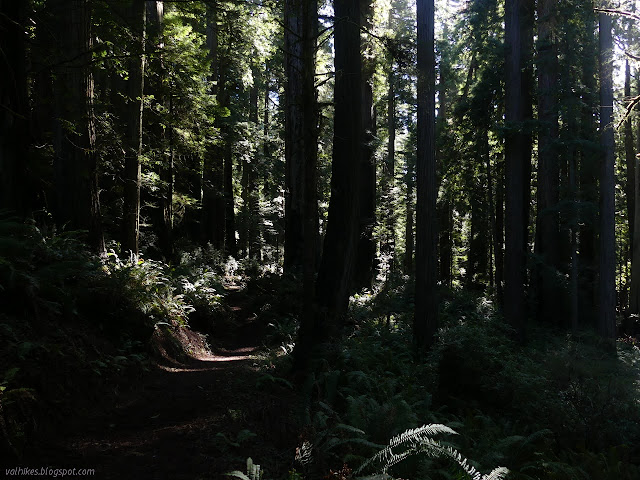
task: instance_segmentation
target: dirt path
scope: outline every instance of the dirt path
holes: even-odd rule
[[[292,413],[292,391],[284,386],[265,381],[265,371],[259,369],[258,351],[264,331],[241,292],[231,292],[227,299],[236,318],[237,330],[221,337],[211,352],[202,352],[193,358],[180,362],[168,360],[156,363],[133,392],[120,396],[117,404],[109,411],[72,429],[64,439],[43,448],[31,463],[59,468],[91,468],[96,470],[95,478],[118,479],[222,479],[225,472],[242,469],[248,456],[263,464],[271,477],[279,476],[291,463],[297,441]]]

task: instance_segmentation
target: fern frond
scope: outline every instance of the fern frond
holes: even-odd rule
[[[501,480],[505,478],[509,472],[508,468],[502,467],[498,467],[488,474],[483,477],[483,480]]]
[[[237,478],[241,480],[251,480],[247,475],[240,471],[236,470],[237,471],[233,471],[226,474],[224,475]]]
[[[382,469],[385,471],[393,464],[394,465],[406,458],[406,452],[396,454],[393,450],[401,446],[407,446],[412,455],[418,445],[425,446],[428,450],[428,446],[433,443],[431,436],[441,433],[446,433],[457,434],[454,430],[442,424],[428,424],[418,428],[408,430],[392,438],[387,446],[360,466],[356,473],[360,472],[373,463],[380,461],[386,466]]]
[[[356,475],[375,462],[381,461],[383,465],[381,471],[385,474],[392,467],[413,455],[421,453],[433,458],[446,457],[452,460],[473,480],[502,480],[509,473],[508,469],[502,467],[494,469],[490,474],[484,475],[477,470],[466,457],[454,448],[448,445],[443,445],[431,437],[439,433],[456,433],[452,428],[439,424],[431,424],[415,429],[408,430],[392,438],[387,446],[360,466],[356,471]],[[405,450],[397,452],[393,449],[399,449],[405,446]]]
[[[356,427],[347,424],[341,423],[340,423],[335,426],[336,430],[337,429],[343,430],[362,435],[366,435],[364,431]]]

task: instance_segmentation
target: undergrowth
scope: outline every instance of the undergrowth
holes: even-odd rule
[[[405,282],[394,287],[393,303],[386,289],[353,297],[350,311],[356,325],[341,343],[329,345],[302,387],[306,402],[301,421],[307,425],[299,444],[310,453],[298,469],[306,479],[330,471],[334,472],[356,469],[392,438],[426,423],[446,425],[459,433],[444,444],[474,461],[469,464],[478,471],[489,471],[499,465],[509,468],[508,479],[640,479],[640,351],[633,342],[618,341],[617,356],[602,350],[596,337],[586,331],[576,335],[532,326],[528,345],[518,345],[490,298],[459,292],[442,292],[441,325],[436,343],[427,358],[415,358],[411,344],[412,288]],[[411,456],[388,471],[395,477],[409,479],[437,479],[464,478],[453,466],[437,458]]]
[[[55,431],[64,419],[82,418],[83,413],[109,403],[121,387],[135,386],[147,368],[150,355],[157,354],[157,344],[175,343],[174,355],[183,348],[177,341],[181,329],[188,325],[195,313],[210,323],[223,312],[222,297],[225,263],[209,248],[185,256],[175,265],[149,260],[122,260],[111,250],[104,259],[91,255],[80,240],[82,232],[65,232],[50,236],[43,235],[35,225],[22,222],[5,214],[0,214],[0,341],[3,346],[0,357],[0,456],[18,459],[40,439]]]
[[[527,346],[517,344],[490,297],[454,291],[441,291],[440,327],[434,347],[425,359],[414,356],[411,335],[413,287],[405,277],[352,297],[349,326],[342,341],[327,345],[311,374],[296,387],[288,372],[301,309],[299,283],[253,261],[238,262],[210,248],[196,248],[171,264],[150,260],[121,260],[113,251],[101,260],[85,250],[76,231],[46,237],[34,226],[0,214],[0,343],[0,454],[15,459],[64,420],[77,417],[117,394],[116,384],[136,384],[161,344],[165,348],[187,325],[211,335],[221,323],[234,321],[225,304],[225,285],[243,285],[245,298],[266,326],[266,343],[271,347],[255,385],[255,395],[265,395],[271,390],[300,397],[298,451],[284,453],[291,461],[288,478],[312,480],[318,478],[347,480],[355,477],[354,472],[404,434],[426,424],[444,425],[458,434],[439,441],[436,450],[449,456],[407,454],[395,465],[384,468],[391,477],[409,479],[463,479],[470,472],[487,472],[499,465],[509,469],[508,480],[559,479],[601,479],[634,480],[640,478],[640,350],[633,338],[618,342],[615,355],[603,350],[590,332],[572,334],[532,325]],[[463,472],[451,451],[470,459]]]

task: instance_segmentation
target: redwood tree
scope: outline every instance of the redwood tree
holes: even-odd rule
[[[523,85],[523,43],[522,36],[524,0],[506,0],[505,11],[505,40],[506,70],[505,87],[506,91],[505,104],[505,114],[507,125],[505,137],[505,204],[504,307],[505,318],[515,328],[520,340],[524,340],[525,300],[525,267],[524,234],[526,226],[524,211],[524,174],[528,157],[527,139],[523,131],[523,122],[525,118],[526,100]]]
[[[599,280],[598,284],[599,312],[597,327],[599,333],[603,338],[614,339],[616,334],[615,312],[616,302],[615,274],[615,147],[613,125],[613,83],[612,74],[613,70],[612,57],[613,41],[611,16],[600,12],[599,23],[600,112],[600,130],[602,153],[600,176],[600,201]]]
[[[417,92],[418,98],[417,121],[417,134],[416,189],[417,195],[416,218],[416,271],[415,312],[413,329],[414,341],[420,351],[431,345],[437,326],[437,298],[436,294],[437,264],[436,252],[437,242],[436,199],[437,193],[435,146],[435,62],[434,39],[434,0],[417,0],[417,32],[418,38],[417,49]]]

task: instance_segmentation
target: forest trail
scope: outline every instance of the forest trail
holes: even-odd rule
[[[224,473],[234,470],[243,470],[247,456],[275,460],[283,449],[295,452],[296,435],[290,429],[291,391],[282,396],[282,386],[270,385],[269,390],[260,389],[264,375],[258,368],[258,352],[264,336],[264,328],[252,310],[251,300],[240,290],[231,287],[227,300],[236,328],[232,331],[221,332],[208,352],[200,350],[187,360],[178,361],[167,358],[155,362],[134,390],[118,396],[118,403],[89,421],[76,422],[62,439],[42,449],[32,462],[57,468],[95,468],[95,478],[117,479],[225,479]],[[286,466],[290,460],[278,458],[277,463]]]

